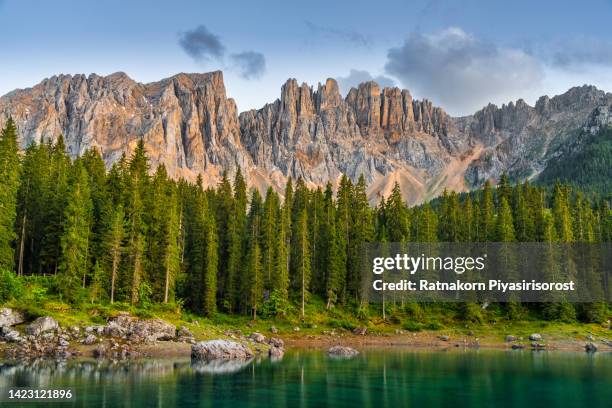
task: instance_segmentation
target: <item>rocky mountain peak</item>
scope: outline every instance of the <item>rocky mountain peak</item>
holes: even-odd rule
[[[394,87],[382,88],[374,81],[361,83],[342,97],[336,80],[330,78],[314,87],[290,78],[281,87],[279,99],[260,108],[238,114],[234,100],[227,97],[222,71],[206,73],[181,73],[153,83],[140,84],[121,71],[110,75],[59,75],[48,78],[31,88],[16,90],[0,98],[0,126],[10,115],[15,119],[20,131],[22,146],[43,139],[53,139],[63,133],[69,154],[76,157],[88,148],[97,147],[109,165],[125,153],[129,155],[139,139],[143,138],[153,168],[162,162],[172,176],[193,179],[200,173],[208,185],[216,184],[223,170],[232,175],[240,166],[250,185],[265,190],[269,185],[282,192],[287,177],[302,178],[311,185],[323,185],[329,181],[336,182],[343,173],[355,180],[363,174],[370,185],[369,194],[374,202],[389,193],[395,181],[400,184],[408,202],[415,203],[436,195],[444,189],[465,190],[488,179],[497,179],[503,170],[520,178],[537,174],[562,143],[581,129],[591,130],[609,123],[612,96],[590,86],[575,87],[558,96],[540,98],[533,108],[522,100],[498,106],[490,104],[473,115],[454,118],[428,100],[414,100],[409,91]]]

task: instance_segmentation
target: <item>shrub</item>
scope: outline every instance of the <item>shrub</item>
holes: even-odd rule
[[[9,301],[13,299],[18,299],[23,295],[24,291],[24,287],[22,282],[20,278],[16,276],[16,274],[11,271],[4,269],[0,269],[0,303],[4,303]]]
[[[408,321],[404,323],[403,328],[408,331],[413,332],[418,332],[422,330],[423,326],[422,324],[417,322],[412,321]]]
[[[333,328],[340,328],[348,330],[352,330],[356,328],[356,325],[351,322],[346,320],[347,319],[331,319],[328,321],[328,325]]]
[[[431,321],[425,325],[425,327],[427,330],[431,330],[435,331],[440,330],[444,327],[441,323],[435,320],[433,321]]]

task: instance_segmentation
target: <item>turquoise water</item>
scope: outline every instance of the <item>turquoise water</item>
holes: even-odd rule
[[[59,388],[70,387],[76,395],[75,401],[61,404],[24,403],[20,406],[136,407],[207,407],[212,406],[243,407],[319,407],[323,406],[380,407],[612,407],[612,354],[515,351],[417,351],[392,349],[388,350],[369,350],[350,360],[329,359],[323,351],[291,351],[280,361],[273,362],[267,359],[240,364],[236,363],[193,364],[187,359],[174,360],[164,359],[113,363],[108,361],[80,360],[65,362],[43,361],[28,365],[4,365],[0,367],[0,392],[12,387]]]

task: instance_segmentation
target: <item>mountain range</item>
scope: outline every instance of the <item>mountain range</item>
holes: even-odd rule
[[[521,100],[499,107],[491,104],[469,116],[453,117],[430,101],[414,99],[408,90],[381,87],[375,82],[363,83],[342,96],[334,78],[314,87],[291,78],[282,85],[279,98],[259,109],[239,113],[235,101],[227,96],[222,72],[182,74],[144,85],[119,72],[107,76],[59,75],[46,79],[31,88],[18,89],[0,97],[0,126],[11,116],[17,124],[22,148],[34,141],[54,139],[63,134],[69,155],[76,157],[89,148],[97,148],[109,166],[124,154],[129,154],[143,138],[153,168],[163,163],[172,176],[194,180],[200,173],[206,186],[216,184],[225,170],[231,175],[240,167],[249,184],[262,190],[270,186],[282,193],[287,177],[302,178],[311,186],[337,183],[343,173],[355,181],[362,173],[368,183],[369,198],[373,203],[388,194],[396,181],[400,186],[408,204],[415,204],[438,195],[445,189],[464,191],[477,187],[487,180],[495,181],[505,171],[514,179],[534,178],[562,156],[569,146],[581,146],[580,140],[612,124],[612,95],[591,86],[574,87],[558,97],[541,96],[533,107]]]

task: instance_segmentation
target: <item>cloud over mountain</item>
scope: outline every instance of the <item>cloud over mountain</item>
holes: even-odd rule
[[[381,88],[388,87],[392,87],[397,85],[394,80],[386,76],[380,75],[374,76],[367,71],[363,70],[351,69],[348,75],[344,77],[337,77],[336,79],[340,88],[341,93],[344,95],[353,87],[357,87],[361,83],[370,81],[374,81],[378,83]]]
[[[204,63],[215,61],[225,64],[224,60],[226,49],[219,36],[209,31],[205,25],[200,25],[195,28],[181,33],[179,40],[179,44],[186,53],[198,63]],[[239,53],[234,53],[229,56],[229,62],[225,68],[237,72],[238,75],[245,79],[258,79],[266,72],[266,62],[265,57],[262,53],[253,51],[244,51]]]
[[[224,56],[225,48],[218,36],[212,33],[203,25],[200,25],[193,29],[183,32],[180,37],[179,43],[183,50],[195,60],[200,62],[215,59],[220,59]]]
[[[266,72],[266,61],[264,56],[262,53],[251,51],[247,51],[235,54],[232,54],[231,57],[234,67],[238,72],[240,76],[246,79],[256,79],[261,77]]]
[[[527,91],[540,84],[544,77],[543,67],[538,59],[518,48],[504,48],[480,39],[455,27],[428,34],[412,33],[400,47],[391,48],[388,52],[385,68],[387,73],[399,79],[403,85],[421,96],[430,98],[447,107],[452,113],[464,113],[473,111],[491,102],[503,102],[516,99]]]

